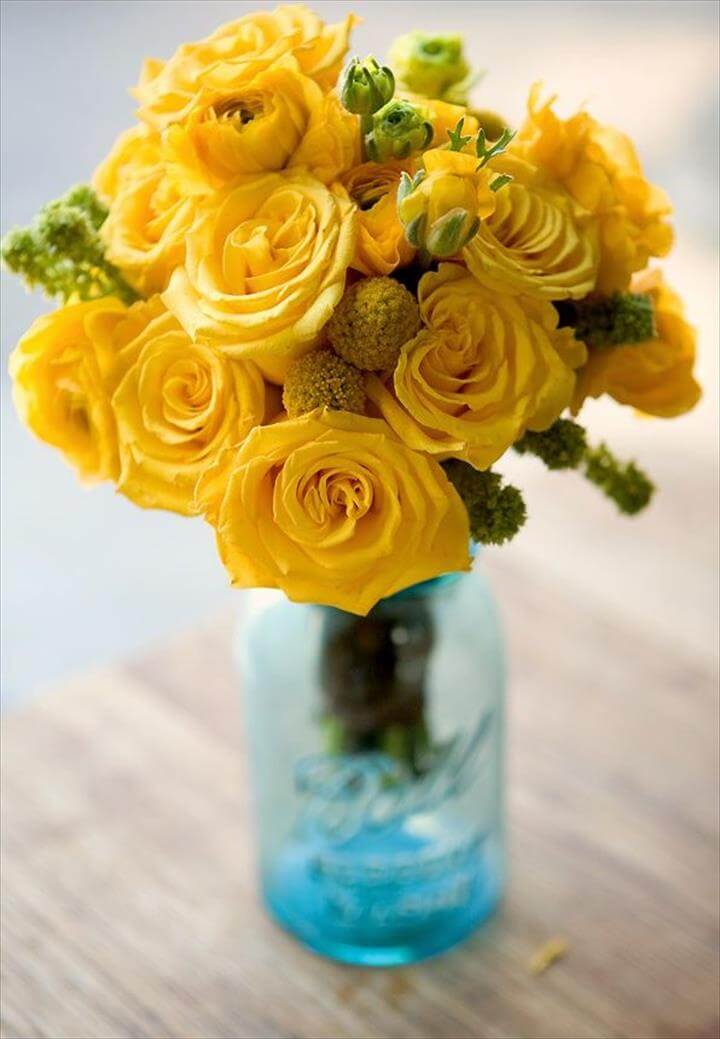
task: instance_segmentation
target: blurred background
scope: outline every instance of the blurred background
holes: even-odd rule
[[[655,627],[690,651],[717,654],[718,116],[718,5],[714,2],[545,3],[423,2],[380,4],[359,1],[312,4],[330,22],[352,10],[366,19],[355,32],[353,51],[384,55],[393,37],[410,28],[464,32],[470,60],[487,73],[475,92],[475,103],[501,111],[512,125],[521,119],[528,88],[538,78],[559,95],[563,115],[586,101],[593,114],[624,129],[634,138],[649,177],[670,191],[676,206],[677,248],[665,267],[700,333],[698,371],[706,396],[693,414],[676,421],[642,420],[610,401],[593,402],[583,416],[595,440],[606,436],[618,454],[637,457],[661,488],[650,512],[631,521],[615,516],[610,506],[573,474],[550,475],[528,460],[513,458],[499,467],[525,488],[530,523],[506,552],[564,581],[581,599],[588,586],[631,624],[651,615]],[[21,334],[49,304],[2,275],[2,698],[11,707],[66,673],[126,655],[167,634],[221,614],[242,597],[228,589],[209,529],[202,521],[138,510],[107,487],[83,490],[56,454],[33,440],[19,424],[10,403],[7,356]],[[220,23],[267,4],[220,0],[2,0],[2,231],[29,221],[42,204],[88,176],[134,115],[129,93],[144,55],[167,57],[180,42],[205,36]],[[603,509],[601,544],[588,544],[583,521],[596,518]]]

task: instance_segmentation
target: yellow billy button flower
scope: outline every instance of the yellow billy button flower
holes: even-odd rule
[[[701,390],[693,376],[695,356],[695,331],[685,320],[683,302],[665,283],[661,273],[653,269],[634,275],[631,286],[633,293],[648,293],[652,302],[656,334],[643,342],[589,348],[587,362],[579,372],[572,406],[574,414],[578,412],[586,398],[608,394],[620,403],[629,405],[645,413],[660,417],[675,417],[692,409],[701,397]]]
[[[265,386],[258,369],[250,362],[232,360],[211,346],[193,343],[172,315],[155,300],[154,310],[144,303],[133,328],[128,321],[116,334],[118,351],[112,405],[117,423],[120,466],[118,489],[135,503],[146,508],[162,508],[190,516],[198,512],[193,493],[198,477],[215,461],[221,451],[242,441],[251,429],[265,420],[267,410]]]
[[[100,196],[109,203],[109,215],[99,231],[106,246],[106,258],[119,268],[129,283],[144,296],[165,290],[173,269],[184,261],[185,239],[194,215],[194,202],[180,193],[168,176],[162,160],[159,136],[139,128],[122,134],[111,153],[95,173],[93,183]]]
[[[59,450],[84,481],[93,482],[117,478],[119,468],[115,422],[110,402],[108,378],[114,364],[113,329],[126,318],[127,308],[118,300],[108,296],[94,301],[66,306],[37,319],[20,341],[10,358],[9,368],[13,386],[13,400],[20,418],[37,437]]]
[[[632,273],[642,270],[650,258],[667,255],[673,241],[673,232],[666,219],[672,211],[670,201],[664,191],[648,182],[630,138],[611,127],[602,125],[584,110],[563,121],[553,111],[554,97],[542,103],[540,84],[534,84],[528,102],[528,116],[513,145],[517,154],[546,169],[598,223],[600,249],[597,289],[604,293],[627,290]]]
[[[459,34],[434,35],[413,31],[396,39],[391,48],[389,60],[406,89],[424,97],[466,102],[468,89],[471,85],[470,68],[463,55],[463,39]]]
[[[279,587],[294,601],[325,604],[364,616],[380,599],[419,582],[447,572],[469,569],[469,526],[466,508],[437,462],[404,446],[383,421],[345,412],[317,411],[299,418],[281,421],[254,430],[239,448],[225,454],[198,484],[198,500],[216,531],[220,554],[235,587]]]
[[[326,328],[327,338],[336,353],[358,369],[372,371],[391,370],[395,367],[402,345],[416,334],[420,325],[420,317],[416,298],[403,285],[388,276],[359,280],[346,292],[336,309]]]
[[[552,304],[528,297],[496,292],[480,285],[463,267],[455,264],[441,264],[437,272],[424,274],[419,287],[421,313],[427,327],[404,345],[390,387],[374,376],[366,380],[367,395],[409,447],[444,458],[459,457],[479,469],[487,469],[527,430],[547,429],[570,403],[575,383],[574,369],[586,359],[585,346],[574,339],[571,329],[557,329],[558,316]]]
[[[291,418],[324,407],[363,414],[365,410],[364,380],[362,373],[331,350],[321,349],[305,355],[291,365],[285,379],[282,398],[286,411]]]
[[[183,122],[170,125],[163,133],[163,157],[173,180],[182,193],[206,194],[221,188],[240,175],[261,173],[301,165],[325,182],[331,181],[359,160],[359,139],[358,120],[347,113],[334,94],[325,94],[313,80],[299,72],[295,59],[288,57],[276,65],[258,72],[256,76],[206,107],[199,107]]]
[[[475,277],[488,287],[500,292],[515,292],[551,300],[582,298],[594,289],[597,277],[598,263],[597,230],[591,217],[561,186],[532,164],[506,152],[490,160],[485,169],[512,179],[496,195],[495,210],[481,223],[477,233],[463,250],[463,259]]]
[[[346,271],[354,255],[356,235],[355,208],[348,198],[330,190],[307,173],[284,172],[247,179],[202,203],[187,239],[185,266],[174,271],[163,299],[193,339],[215,345],[231,356],[254,360],[269,379],[281,382],[289,363],[312,347],[343,293]]]
[[[301,72],[316,82],[325,93],[335,86],[347,50],[349,34],[356,19],[351,15],[337,25],[327,26],[303,4],[294,4],[246,15],[219,28],[210,36],[198,42],[183,44],[167,62],[150,59],[145,65],[139,83],[133,92],[140,103],[139,116],[158,131],[173,123],[183,122],[196,108],[204,108],[226,98],[287,55],[294,57]]]
[[[416,252],[408,243],[397,213],[397,193],[401,175],[406,169],[400,161],[383,164],[369,162],[355,167],[342,177],[342,184],[357,207],[358,236],[355,254],[352,263],[353,268],[367,275],[388,275],[396,268],[409,264]]]

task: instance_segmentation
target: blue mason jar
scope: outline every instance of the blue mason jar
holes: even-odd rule
[[[329,607],[291,603],[280,593],[258,590],[248,593],[236,645],[244,698],[246,730],[258,830],[262,891],[267,908],[280,924],[313,950],[344,962],[372,965],[406,964],[445,950],[470,934],[494,909],[503,887],[503,710],[505,679],[502,637],[491,592],[478,560],[473,571],[427,581],[380,602],[365,619]]]

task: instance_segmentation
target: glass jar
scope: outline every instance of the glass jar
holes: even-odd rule
[[[258,828],[262,893],[270,913],[287,929],[315,951],[346,962],[373,965],[406,964],[442,951],[467,936],[494,909],[503,888],[502,788],[504,668],[502,638],[491,593],[477,560],[473,572],[427,581],[380,602],[365,619],[328,607],[290,603],[280,592],[250,591],[235,643],[244,697],[247,739]]]

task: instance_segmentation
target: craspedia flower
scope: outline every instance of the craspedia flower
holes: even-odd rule
[[[320,407],[363,414],[365,410],[365,395],[362,372],[331,351],[323,349],[309,353],[291,365],[286,376],[283,392],[283,403],[289,417],[294,418]]]
[[[371,371],[392,370],[396,364],[402,345],[416,334],[420,326],[418,302],[406,288],[389,277],[366,279],[357,283],[345,294],[327,326],[327,337],[338,355],[358,368]]]

